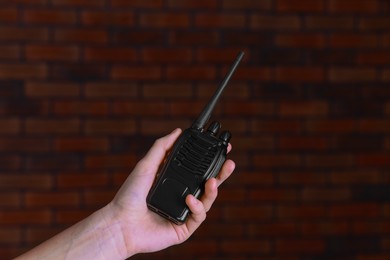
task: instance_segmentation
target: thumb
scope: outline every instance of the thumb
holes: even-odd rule
[[[144,158],[139,161],[134,170],[133,174],[138,175],[142,175],[151,185],[155,177],[155,175],[164,159],[167,153],[171,148],[181,133],[181,129],[178,128],[169,134],[163,137],[156,140],[153,145],[144,157]]]

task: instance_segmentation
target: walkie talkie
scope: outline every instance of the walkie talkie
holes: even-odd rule
[[[176,224],[183,224],[190,212],[185,202],[186,195],[191,194],[198,198],[203,193],[205,182],[209,179],[217,175],[226,159],[228,144],[232,134],[228,131],[223,131],[217,138],[217,134],[221,127],[220,123],[216,122],[211,123],[206,131],[204,129],[217,102],[227,84],[244,55],[244,52],[240,52],[232,66],[219,87],[200,115],[190,128],[184,130],[174,145],[157,175],[154,183],[147,197],[147,206],[153,211],[168,219]]]

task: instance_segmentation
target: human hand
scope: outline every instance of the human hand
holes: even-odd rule
[[[222,183],[231,175],[235,167],[234,161],[226,160],[220,172],[216,178],[212,178],[207,181],[205,185],[205,192],[199,200],[190,194],[186,198],[186,203],[191,212],[186,222],[182,225],[176,225],[151,211],[147,208],[146,198],[155,178],[155,176],[168,151],[181,133],[181,129],[176,129],[170,134],[157,140],[153,145],[144,158],[140,160],[120,189],[111,203],[106,208],[113,212],[120,224],[128,254],[128,257],[135,254],[158,251],[173,245],[181,243],[188,239],[206,218],[206,214],[210,209],[217,196],[217,188]],[[229,143],[228,152],[232,149]]]

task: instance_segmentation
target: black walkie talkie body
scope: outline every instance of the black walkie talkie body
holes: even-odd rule
[[[221,94],[238,65],[243,57],[244,53],[240,52],[227,75],[216,92],[192,126],[184,131],[173,146],[163,165],[157,174],[155,182],[150,191],[147,198],[147,205],[153,211],[170,220],[176,224],[180,224],[184,223],[189,213],[189,210],[184,200],[189,193],[198,198],[203,193],[205,182],[209,179],[217,175],[226,159],[227,149],[231,134],[227,131],[223,131],[217,138],[217,134],[221,126],[218,122],[211,123],[207,130],[203,130]]]

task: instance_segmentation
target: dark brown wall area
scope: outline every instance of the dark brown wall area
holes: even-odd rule
[[[185,243],[154,254],[135,256],[139,259],[151,257],[195,259],[390,259],[390,1],[386,0],[147,0],[16,0],[0,2],[0,255],[5,259],[13,257],[45,240],[108,203],[136,163],[156,139],[178,127],[187,128],[211,95],[239,51],[244,50],[246,55],[212,116],[223,124],[223,128],[231,130],[233,150],[230,156],[237,164],[235,174],[221,187],[218,198],[202,227]]]

